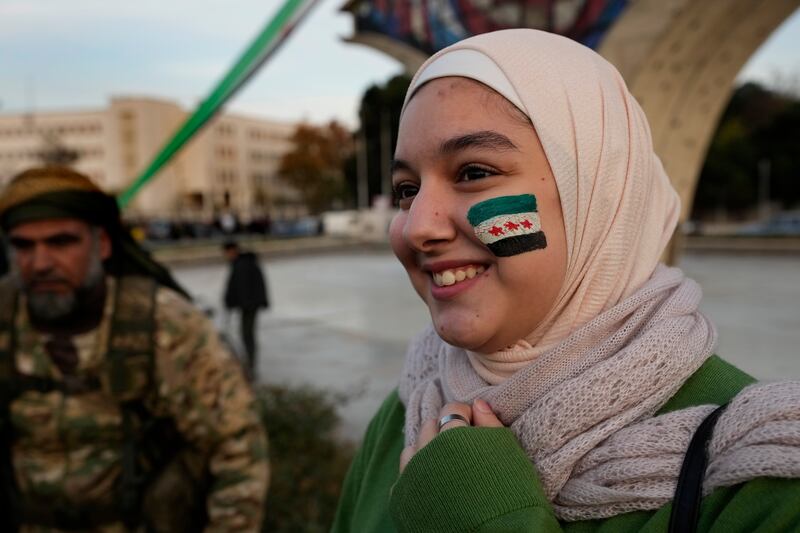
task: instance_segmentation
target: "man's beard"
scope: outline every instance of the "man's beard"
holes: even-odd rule
[[[104,283],[104,269],[98,246],[95,244],[92,248],[89,266],[84,281],[80,287],[65,293],[45,291],[35,291],[30,289],[31,285],[44,280],[45,279],[35,279],[27,283],[22,282],[19,272],[15,269],[13,273],[17,279],[19,285],[26,295],[28,313],[33,321],[45,323],[58,323],[71,318],[81,308],[81,304]],[[46,281],[61,281],[49,276]]]

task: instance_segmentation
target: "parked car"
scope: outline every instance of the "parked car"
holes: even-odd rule
[[[320,232],[320,222],[318,218],[309,216],[293,220],[276,220],[272,221],[270,230],[272,235],[279,236],[307,236],[318,235]]]
[[[778,213],[765,221],[755,222],[742,226],[737,232],[738,235],[747,236],[800,236],[800,210],[795,210]]]
[[[172,224],[166,220],[156,219],[148,222],[145,229],[145,233],[147,240],[156,241],[168,240],[172,238]]]

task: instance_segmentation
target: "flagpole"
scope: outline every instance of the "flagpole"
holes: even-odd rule
[[[183,123],[170,140],[166,143],[147,167],[118,197],[118,203],[122,209],[127,206],[142,187],[151,180],[164,165],[212,118],[221,110],[224,105],[286,41],[288,36],[317,2],[317,0],[287,0],[271,20],[239,58],[234,65],[189,118]]]

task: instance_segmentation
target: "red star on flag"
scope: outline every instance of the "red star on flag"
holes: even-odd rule
[[[514,221],[509,221],[504,224],[504,225],[506,228],[512,231],[518,229],[519,225],[513,222]]]
[[[528,220],[526,219],[522,221],[521,224],[525,229],[529,229],[532,227],[532,223]]]
[[[497,226],[493,226],[489,231],[493,236],[498,236],[504,234],[504,232],[501,228]]]

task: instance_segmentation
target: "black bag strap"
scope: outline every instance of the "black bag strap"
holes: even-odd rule
[[[728,405],[724,404],[713,411],[700,423],[691,440],[682,464],[674,496],[668,531],[672,533],[692,533],[696,531],[699,518],[699,512],[702,496],[702,487],[708,460],[707,447],[718,419]]]
[[[18,302],[18,292],[16,288],[9,277],[0,279],[0,383],[3,388],[3,392],[8,392],[7,386],[12,383],[16,373],[15,368],[14,354],[16,341],[14,323]]]
[[[17,290],[7,275],[0,282],[0,491],[0,512],[5,523],[5,530],[11,532],[17,531],[19,527],[17,488],[12,461],[11,450],[13,435],[11,429],[10,406],[17,393],[14,387],[15,367],[14,353],[16,344],[14,322],[18,300]]]

